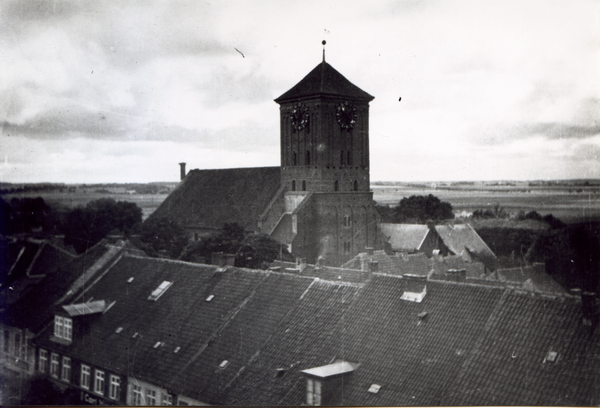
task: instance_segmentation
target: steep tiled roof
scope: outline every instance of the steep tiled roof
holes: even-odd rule
[[[429,227],[427,225],[413,224],[403,224],[381,223],[380,227],[383,234],[391,245],[393,251],[406,252],[415,252],[419,250],[429,231]]]
[[[71,286],[84,274],[88,267],[110,250],[103,242],[93,247],[85,253],[75,257],[68,256],[64,257],[64,251],[54,248],[50,245],[45,245],[46,252],[41,259],[60,261],[60,263],[53,263],[48,265],[48,270],[44,276],[29,278],[24,276],[17,283],[23,288],[3,312],[3,320],[7,323],[17,327],[26,328],[35,333],[51,320],[53,313],[53,306],[63,298]],[[2,303],[10,299],[3,289],[2,296]],[[51,254],[56,251],[61,253],[55,256]]]
[[[227,391],[229,384],[260,356],[255,354],[281,329],[281,321],[295,308],[301,297],[313,282],[312,278],[303,278],[287,274],[271,273],[248,296],[240,306],[235,314],[219,329],[218,333],[202,352],[185,369],[181,368],[172,383],[174,389],[184,391],[186,395],[210,403],[221,403]],[[222,368],[218,365],[227,360],[227,365]]]
[[[471,253],[476,255],[479,259],[483,260],[492,259],[496,257],[495,255],[487,245],[469,224],[458,224],[454,225],[438,225],[434,227],[446,246],[456,255],[462,255],[465,250],[467,250]]]
[[[590,328],[582,324],[581,302],[572,298],[554,298],[507,291],[497,311],[491,318],[482,336],[469,353],[448,394],[446,405],[542,405],[597,406],[600,402],[599,386],[600,382],[599,332],[590,337]],[[557,352],[554,361],[549,361],[549,352]]]
[[[106,301],[107,312],[90,315],[90,330],[78,330],[75,316],[73,344],[64,345],[49,341],[53,329],[49,328],[38,337],[37,345],[164,387],[172,392],[212,404],[241,405],[300,405],[306,401],[306,379],[302,371],[342,360],[357,364],[353,372],[345,376],[336,401],[342,405],[469,405],[598,404],[597,373],[600,351],[599,335],[590,336],[590,327],[582,324],[581,302],[569,296],[547,296],[489,285],[425,280],[426,294],[420,303],[403,300],[403,295],[419,278],[375,273],[363,284],[342,283],[283,272],[244,270],[124,255],[81,297],[72,299],[73,304],[92,299]],[[165,280],[167,289],[155,302],[148,297]],[[547,359],[550,350],[558,353],[555,362]],[[377,393],[368,391],[372,384],[381,386]]]
[[[221,228],[223,224],[235,222],[250,230],[257,230],[257,220],[276,193],[280,186],[280,167],[261,167],[255,168],[220,169],[214,170],[191,170],[180,183],[149,218],[168,217],[184,227],[211,228]]]
[[[330,357],[323,356],[321,351],[323,346],[331,342],[336,326],[359,291],[359,287],[323,281],[317,279],[303,295],[294,303],[293,307],[282,320],[277,331],[273,333],[269,340],[226,392],[226,397],[219,402],[228,405],[301,405],[305,400],[305,381],[300,371],[330,363]]]
[[[359,100],[370,101],[375,98],[353,84],[340,73],[324,61],[318,65],[297,84],[274,101],[281,103],[290,100],[319,96],[348,97]]]
[[[360,367],[346,379],[340,401],[341,405],[443,405],[449,381],[457,374],[479,335],[483,332],[487,321],[502,294],[502,290],[488,287],[450,284],[445,282],[427,282],[427,294],[421,303],[402,300],[401,296],[405,289],[406,279],[392,276],[374,275],[370,283],[365,286],[358,298],[347,312],[334,335],[327,351],[327,356],[360,363]],[[382,386],[378,394],[368,393],[371,384],[378,384]],[[428,312],[424,318],[418,317],[421,312]]]

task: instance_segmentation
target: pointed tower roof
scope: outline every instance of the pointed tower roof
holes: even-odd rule
[[[280,103],[296,99],[301,99],[309,97],[320,96],[347,97],[356,100],[370,101],[375,98],[353,84],[329,64],[324,61],[316,67],[297,84],[274,101]]]

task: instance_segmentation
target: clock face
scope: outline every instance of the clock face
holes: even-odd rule
[[[338,105],[336,114],[337,120],[339,125],[342,130],[351,130],[356,123],[357,117],[356,108],[353,104],[347,101]]]
[[[291,122],[293,129],[300,131],[308,127],[309,123],[309,117],[308,108],[301,103],[297,103],[292,109],[291,116]]]

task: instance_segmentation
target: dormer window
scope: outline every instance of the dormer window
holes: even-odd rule
[[[172,282],[167,281],[163,281],[159,286],[159,287],[152,292],[148,299],[156,301],[159,297],[163,295],[166,291],[172,284]]]
[[[360,364],[341,360],[336,360],[334,363],[323,366],[313,368],[301,371],[307,376],[306,399],[306,404],[311,406],[330,405],[340,405],[341,401],[336,400],[337,391],[343,386],[343,377],[353,372]]]
[[[72,341],[72,319],[65,317],[56,315],[55,317],[54,332],[54,336],[57,338],[69,341]]]

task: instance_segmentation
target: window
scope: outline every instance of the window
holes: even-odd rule
[[[345,215],[344,218],[344,225],[345,227],[349,227],[351,224],[351,219],[350,215]]]
[[[66,382],[70,382],[71,374],[71,359],[68,357],[64,357],[63,355],[62,364],[62,368],[61,379]]]
[[[148,406],[155,406],[156,404],[156,391],[148,388],[146,390],[146,397],[147,401],[146,401]]]
[[[306,182],[304,179],[302,182],[302,191],[306,191]]]
[[[148,299],[151,300],[155,301],[165,293],[168,288],[172,285],[172,282],[167,281],[163,281],[151,294]]]
[[[95,381],[94,392],[99,393],[97,394],[103,395],[104,393],[105,381],[105,376],[104,372],[99,370],[95,370]]]
[[[54,336],[55,336],[59,338],[63,338],[64,328],[64,318],[60,316],[55,316],[54,332]]]
[[[51,361],[50,374],[54,377],[58,378],[59,372],[59,357],[56,353],[51,353]]]
[[[8,354],[9,350],[10,337],[10,333],[8,330],[4,330],[4,338],[3,351]]]
[[[172,406],[173,404],[173,396],[169,394],[162,393],[161,400],[161,405],[164,406]]]
[[[70,341],[72,340],[72,321],[70,318],[59,316],[55,316],[54,332],[54,336],[58,338],[64,339]]]
[[[294,180],[292,180],[292,191],[296,191],[296,181]]]
[[[340,155],[340,165],[344,165],[345,163],[345,159],[344,150],[341,150]]]
[[[72,339],[72,320],[69,318],[64,318],[64,339],[71,341]]]
[[[352,165],[352,156],[351,151],[348,151],[347,154],[347,163],[348,165]]]
[[[339,181],[337,180],[335,180],[334,187],[334,191],[339,191]]]
[[[120,395],[120,385],[121,381],[119,376],[111,375],[110,378],[110,382],[109,397],[112,399],[118,400]]]
[[[294,166],[297,165],[297,153],[295,152],[293,152],[293,164]]]
[[[307,150],[306,153],[306,163],[304,164],[309,165],[311,164],[311,158],[310,151]]]
[[[39,350],[38,371],[46,373],[45,372],[47,371],[48,359],[48,352],[45,350],[41,349]]]
[[[138,406],[144,405],[143,400],[142,387],[138,385],[133,385],[133,405]]]
[[[81,365],[81,370],[80,385],[82,388],[89,389],[90,387],[91,374],[91,370],[89,366],[83,365]]]
[[[21,357],[21,334],[16,332],[15,337],[13,354],[17,357]]]
[[[344,249],[343,247],[344,254],[349,254],[351,251],[351,245],[350,241],[346,241],[343,243]]]
[[[358,183],[356,179],[353,184],[353,187],[354,191],[358,191]]]
[[[321,406],[321,382],[310,378],[307,381],[307,405],[317,406]]]

